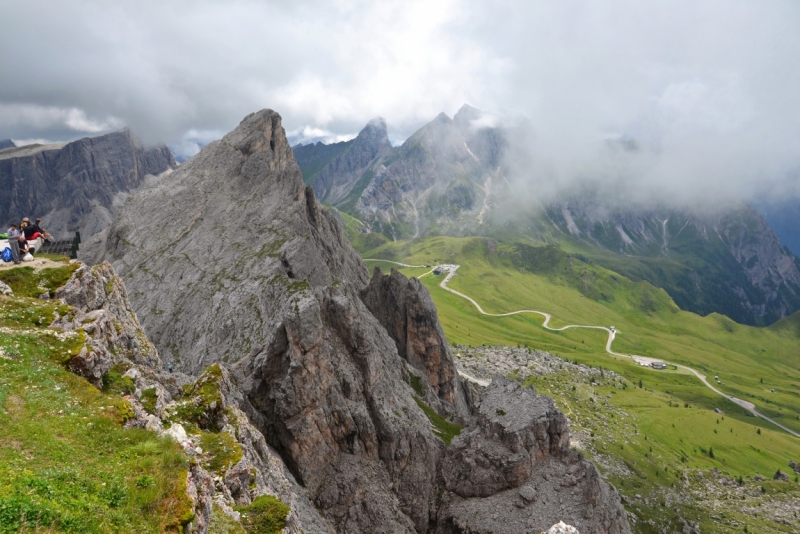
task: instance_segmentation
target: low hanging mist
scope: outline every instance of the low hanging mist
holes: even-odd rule
[[[610,200],[699,206],[800,196],[800,32],[800,4],[784,1],[750,3],[709,0],[661,5],[615,0],[603,2],[543,2],[523,7],[511,2],[412,2],[399,6],[355,1],[282,3],[245,1],[229,3],[143,1],[134,6],[61,2],[42,10],[29,3],[7,3],[0,7],[0,69],[15,75],[0,77],[0,139],[63,141],[114,130],[126,124],[148,143],[167,142],[181,159],[235,126],[247,113],[266,107],[280,111],[290,138],[331,142],[352,137],[374,116],[386,117],[393,143],[400,142],[443,110],[451,116],[466,101],[508,129],[507,177],[527,199],[542,201],[579,187],[602,192]]]

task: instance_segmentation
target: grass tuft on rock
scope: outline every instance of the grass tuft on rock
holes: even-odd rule
[[[141,394],[140,402],[141,402],[143,408],[149,413],[154,415],[156,414],[157,396],[157,392],[155,387],[152,388],[144,389]]]
[[[444,441],[449,446],[453,438],[459,434],[464,427],[448,421],[420,399],[415,396],[414,399],[417,404],[423,411],[430,421],[434,428],[434,433]]]
[[[129,395],[135,392],[136,388],[135,384],[132,378],[122,375],[127,372],[129,367],[123,364],[115,364],[103,377],[103,392],[119,395]]]
[[[80,267],[80,263],[71,263],[63,267],[43,269],[37,271],[30,267],[19,267],[0,272],[0,280],[6,283],[13,291],[15,296],[19,296],[37,298],[41,295],[54,291],[66,284],[74,272]]]
[[[241,512],[241,523],[243,527],[248,534],[279,534],[286,524],[286,519],[290,510],[290,507],[274,496],[265,495],[255,499],[250,505],[236,508],[236,511]]]
[[[205,454],[208,458],[204,463],[205,468],[220,475],[224,475],[228,468],[238,463],[241,459],[243,455],[242,449],[240,445],[230,433],[226,432],[203,432],[200,438],[200,444]]]

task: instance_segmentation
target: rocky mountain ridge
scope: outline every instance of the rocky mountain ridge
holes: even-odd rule
[[[501,190],[506,185],[499,173],[499,163],[505,141],[499,129],[474,126],[482,113],[465,104],[452,119],[443,113],[423,127],[398,147],[391,147],[383,119],[374,119],[362,131],[349,148],[330,160],[318,174],[306,178],[322,201],[354,215],[365,224],[365,228],[395,238],[418,236],[433,231],[469,232],[487,221],[491,195]],[[315,157],[321,157],[324,146],[306,146],[297,151],[299,163],[304,167]]]
[[[548,219],[565,236],[630,259],[624,261],[613,261],[599,257],[596,261],[635,280],[645,279],[658,286],[664,287],[680,307],[704,315],[717,311],[745,324],[770,324],[800,309],[800,261],[783,246],[765,220],[752,208],[742,205],[715,212],[694,213],[672,209],[629,209],[607,210],[584,200],[573,200],[549,207],[546,212]]]
[[[107,226],[112,222],[129,192],[142,184],[148,175],[157,175],[175,168],[177,164],[167,146],[147,148],[127,129],[91,138],[84,138],[73,142],[48,145],[31,145],[0,150],[0,185],[6,193],[0,209],[0,219],[6,223],[21,220],[23,216],[42,218],[42,223],[56,238],[71,237],[78,230],[84,240]]]
[[[464,104],[452,120],[442,113],[399,146],[390,149],[384,121],[374,121],[353,142],[358,158],[346,147],[309,180],[321,199],[355,218],[350,225],[353,232],[374,233],[376,238],[362,241],[376,245],[385,237],[393,240],[431,235],[467,236],[482,235],[509,241],[519,240],[564,243],[582,248],[582,255],[635,280],[645,280],[666,290],[681,308],[703,315],[718,311],[744,324],[767,325],[800,310],[800,272],[797,259],[781,243],[760,214],[747,206],[730,206],[714,210],[651,206],[641,207],[607,198],[606,192],[586,188],[542,203],[518,201],[512,185],[506,179],[510,129],[495,124],[481,111]],[[304,147],[301,162],[334,148],[317,145]]]
[[[88,261],[110,260],[124,279],[132,305],[162,358],[178,370],[198,376],[209,365],[227,369],[242,398],[237,405],[280,457],[330,530],[341,532],[515,532],[533,527],[542,531],[563,518],[589,532],[631,532],[617,494],[600,479],[595,467],[570,449],[564,416],[534,392],[498,381],[486,392],[471,392],[458,377],[429,294],[420,283],[376,272],[371,281],[358,253],[350,246],[337,219],[321,207],[312,188],[305,187],[277,114],[266,110],[247,116],[236,130],[208,146],[174,173],[168,182],[132,194],[116,221],[93,240],[84,252]],[[155,239],[161,224],[145,215],[156,211],[175,224],[173,236]],[[545,504],[553,487],[566,487],[572,496],[559,509]],[[509,510],[502,519],[472,515],[480,507]],[[485,487],[478,496],[465,491],[471,480]],[[467,427],[447,446],[445,438],[459,432],[459,422]]]

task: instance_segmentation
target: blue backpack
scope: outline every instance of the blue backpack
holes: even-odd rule
[[[13,258],[11,249],[9,247],[5,247],[0,254],[4,262],[11,262]]]

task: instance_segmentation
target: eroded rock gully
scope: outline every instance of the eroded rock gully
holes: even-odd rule
[[[183,373],[218,382],[221,400],[210,404],[241,414],[237,427],[228,414],[209,414],[219,430],[231,432],[247,452],[243,456],[267,481],[246,492],[247,468],[234,466],[215,485],[215,492],[237,503],[264,492],[280,495],[292,508],[292,524],[308,532],[541,532],[563,518],[587,532],[630,533],[618,495],[602,480],[594,467],[568,448],[566,421],[549,399],[501,379],[472,398],[459,379],[429,294],[418,281],[376,272],[371,281],[358,253],[350,246],[337,219],[321,207],[310,188],[305,188],[276,112],[265,110],[246,117],[235,131],[209,145],[162,183],[133,195],[115,222],[87,247],[86,258],[111,260],[124,278],[131,304],[162,358]],[[423,408],[466,426],[448,448]],[[159,238],[165,220],[172,221],[177,235],[167,248]],[[165,399],[163,409],[169,415],[171,403],[186,403],[186,399]],[[159,427],[152,419],[141,424]]]

